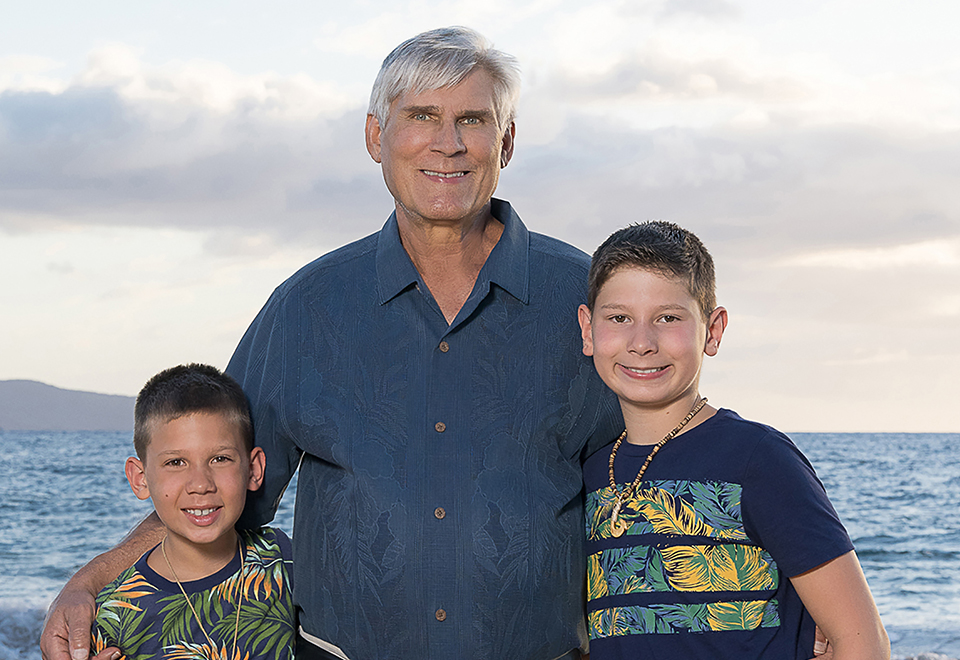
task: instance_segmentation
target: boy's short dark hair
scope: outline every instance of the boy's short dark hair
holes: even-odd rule
[[[716,307],[716,292],[714,264],[711,256],[700,240],[692,233],[672,223],[658,220],[633,224],[612,234],[593,254],[588,280],[588,307],[592,311],[601,288],[616,271],[622,268],[637,268],[654,271],[667,276],[672,276],[685,282],[691,295],[698,301],[706,320]]]
[[[166,369],[151,378],[144,386],[138,395],[135,406],[134,446],[140,461],[145,460],[146,449],[150,440],[151,424],[155,422],[165,423],[190,414],[200,412],[220,414],[237,425],[247,451],[252,451],[254,445],[252,424],[247,400],[239,384],[230,376],[210,365],[191,363]]]

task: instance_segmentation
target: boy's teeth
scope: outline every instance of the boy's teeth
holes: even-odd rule
[[[186,509],[186,512],[192,515],[199,516],[204,516],[208,515],[214,511],[215,511],[215,508],[211,508],[207,509]]]
[[[636,373],[643,374],[649,374],[654,373],[660,370],[660,368],[646,368],[648,369],[630,368],[628,367],[627,369]]]

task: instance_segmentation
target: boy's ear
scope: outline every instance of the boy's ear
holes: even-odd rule
[[[150,496],[149,490],[145,476],[144,467],[140,459],[135,457],[130,457],[126,460],[125,467],[125,474],[132,490],[136,497],[141,500],[147,500]]]
[[[711,357],[716,355],[726,326],[728,322],[728,314],[724,307],[717,307],[711,314],[708,320],[706,342],[704,348],[704,353]]]
[[[581,304],[578,309],[578,319],[581,329],[582,343],[583,341],[582,352],[587,356],[593,356],[594,346],[593,348],[591,313],[587,305]]]
[[[259,489],[263,481],[265,470],[265,455],[261,447],[254,447],[251,452],[250,461],[250,475],[248,483],[248,490],[255,491]]]

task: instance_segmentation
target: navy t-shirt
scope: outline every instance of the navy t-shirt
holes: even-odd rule
[[[788,437],[769,427],[744,420],[731,411],[721,409],[711,418],[668,442],[651,462],[640,488],[623,506],[619,518],[629,526],[619,538],[612,533],[611,516],[617,498],[609,484],[608,463],[612,445],[591,456],[585,464],[588,595],[588,617],[591,657],[595,660],[614,658],[674,659],[683,657],[772,659],[813,658],[814,624],[787,577],[802,574],[854,548],[811,465]],[[629,487],[653,446],[623,443],[615,456],[615,480],[621,493]]]

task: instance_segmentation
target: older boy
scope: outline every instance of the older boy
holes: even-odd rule
[[[716,355],[727,321],[727,310],[716,306],[713,262],[696,236],[667,222],[650,222],[617,231],[594,254],[589,277],[588,304],[579,308],[584,354],[592,356],[598,373],[619,398],[626,428],[613,445],[589,458],[584,467],[587,501],[588,612],[592,660],[615,658],[807,659],[813,655],[815,621],[831,641],[837,658],[889,658],[889,643],[851,543],[810,464],[787,437],[766,426],[744,420],[731,411],[710,407],[697,391],[702,357]]]
[[[98,594],[92,644],[96,651],[115,645],[128,657],[175,658],[216,658],[269,657],[276,660],[293,657],[295,615],[287,569],[291,556],[290,541],[282,531],[268,528],[238,534],[233,527],[244,508],[247,492],[258,489],[262,481],[265,462],[263,450],[253,446],[253,432],[244,392],[234,380],[211,366],[192,364],[167,369],[149,380],[136,401],[134,443],[137,455],[126,460],[126,476],[137,498],[151,499],[167,533],[161,542]]]

